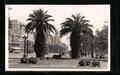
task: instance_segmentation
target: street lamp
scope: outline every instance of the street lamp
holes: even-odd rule
[[[26,33],[23,38],[24,38],[24,53],[23,57],[27,57],[26,53],[28,52],[26,50],[28,49],[26,48],[27,46],[27,42],[26,41],[28,37]]]

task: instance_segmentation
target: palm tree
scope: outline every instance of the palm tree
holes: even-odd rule
[[[57,32],[56,31],[55,27],[51,24],[50,25],[49,21],[55,21],[53,19],[49,19],[53,16],[47,14],[47,11],[42,10],[44,9],[41,9],[37,10],[33,10],[34,13],[29,15],[29,18],[26,20],[29,21],[29,22],[26,27],[26,31],[27,33],[32,32],[33,32],[34,28],[36,31],[36,35],[35,40],[34,49],[36,53],[36,57],[38,57],[43,58],[45,54],[46,46],[46,36],[45,38],[46,33],[51,31],[53,33]]]
[[[89,20],[85,20],[85,16],[81,16],[80,13],[78,14],[70,16],[73,18],[66,18],[66,21],[61,24],[62,26],[61,27],[62,29],[60,30],[60,34],[61,38],[62,36],[67,34],[67,33],[71,32],[70,39],[70,44],[72,52],[72,58],[78,58],[83,54],[82,50],[83,51],[82,47],[83,45],[83,41],[85,38],[84,34],[85,35],[88,36],[88,35],[93,37],[93,33],[91,29],[88,27],[92,27],[92,25],[88,24]]]

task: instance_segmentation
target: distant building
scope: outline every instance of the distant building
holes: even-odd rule
[[[53,35],[51,35],[49,30],[48,30],[45,35],[46,39],[46,45],[49,44],[56,45],[57,44],[63,47],[68,48],[66,44],[61,42],[60,38],[59,37],[58,32],[57,32]],[[36,32],[34,32],[34,39],[35,41],[36,33]]]
[[[24,40],[23,36],[25,35],[25,25],[18,22],[18,20],[11,20],[11,28],[7,29],[9,30],[8,35],[8,36],[9,50],[18,49],[22,50],[23,52],[24,46]],[[33,40],[31,40],[32,42],[33,42]],[[30,43],[30,45],[31,45],[31,44]],[[32,43],[32,44],[33,44],[33,43]]]
[[[54,37],[52,38],[54,38],[53,42],[55,43],[53,44],[61,44],[61,41],[59,37],[58,32],[56,32]]]
[[[46,39],[46,44],[52,44],[53,40],[53,36],[51,35],[49,30],[48,31],[47,30],[45,35]]]
[[[25,35],[25,25],[18,22],[18,20],[11,20],[11,28],[9,28],[9,32],[7,33],[9,33],[8,37],[9,45],[9,50],[18,49],[22,50],[23,52],[24,48],[24,40],[23,36]],[[58,32],[54,34],[54,36],[50,34],[50,31],[47,31],[46,35],[45,33],[46,41],[46,45],[50,44],[53,45],[58,45],[63,47],[67,49],[67,45],[61,42],[61,41],[59,37]],[[28,36],[28,40],[27,38],[28,42],[28,46],[29,44],[28,49],[33,50],[34,48],[33,49],[34,45],[34,44],[36,36],[36,32],[32,32],[34,33],[29,33]]]
[[[57,44],[61,44],[60,37],[59,39],[58,32],[56,32],[54,36],[50,34],[50,31],[47,31],[46,36],[45,34],[46,40],[46,44],[50,44],[54,45]]]
[[[20,37],[19,42],[20,46],[22,49],[23,51],[24,47],[24,40],[23,36],[25,35],[25,25],[20,23],[20,29],[19,27]]]
[[[9,50],[16,49],[21,49],[19,48],[20,44],[19,45],[20,42],[20,38],[21,38],[19,30],[19,27],[18,20],[11,20],[11,28],[9,28],[8,36]]]

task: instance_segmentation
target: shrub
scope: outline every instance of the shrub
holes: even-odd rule
[[[85,60],[81,59],[83,60],[80,60],[78,64],[81,66],[85,66],[86,65]]]
[[[99,68],[100,64],[100,61],[96,59],[94,61],[93,59],[92,66],[94,67],[98,66]]]
[[[81,59],[78,64],[81,66],[90,66],[90,60],[85,59]]]
[[[37,60],[36,58],[32,57],[29,58],[29,63],[36,64]]]
[[[20,60],[21,63],[27,63],[28,62],[28,58],[24,57],[23,56]]]
[[[90,60],[86,60],[86,66],[90,66]]]

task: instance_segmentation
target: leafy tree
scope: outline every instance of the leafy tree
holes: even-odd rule
[[[46,35],[47,31],[50,31],[54,33],[56,32],[56,31],[55,27],[51,24],[50,25],[49,21],[55,21],[52,19],[50,19],[52,16],[46,13],[48,12],[43,10],[44,9],[40,9],[38,10],[33,10],[33,14],[30,14],[28,19],[26,20],[29,21],[26,27],[26,31],[27,33],[32,32],[33,32],[34,28],[36,31],[36,35],[35,40],[34,49],[36,53],[36,57],[38,57],[43,58],[45,54],[46,46],[46,40],[45,33]]]
[[[62,28],[60,32],[60,35],[61,37],[65,35],[70,32],[71,32],[70,39],[70,44],[72,52],[71,56],[73,57],[71,58],[79,58],[81,54],[82,55],[83,54],[82,49],[83,38],[84,40],[85,38],[85,36],[83,35],[89,36],[87,35],[91,36],[91,38],[95,37],[93,35],[93,33],[90,27],[92,27],[92,25],[88,24],[89,20],[87,20],[86,21],[85,16],[81,16],[80,14],[75,14],[77,15],[72,15],[71,18],[66,18],[66,21],[61,24],[62,25],[61,28]]]
[[[92,37],[91,34],[84,34],[82,38],[81,36],[82,40],[82,47],[81,54],[82,52],[81,56],[91,55],[92,59],[94,56],[94,37],[92,33]],[[90,32],[93,33],[92,31]]]
[[[68,49],[66,49],[66,48],[61,46],[57,44],[53,45],[52,44],[48,44],[47,47],[48,48],[47,52],[50,53],[60,53]]]
[[[95,37],[96,43],[95,41],[96,47],[97,52],[98,52],[103,56],[106,52],[107,54],[108,48],[108,26],[104,26],[102,30],[101,31],[99,30],[96,31],[96,36]]]

